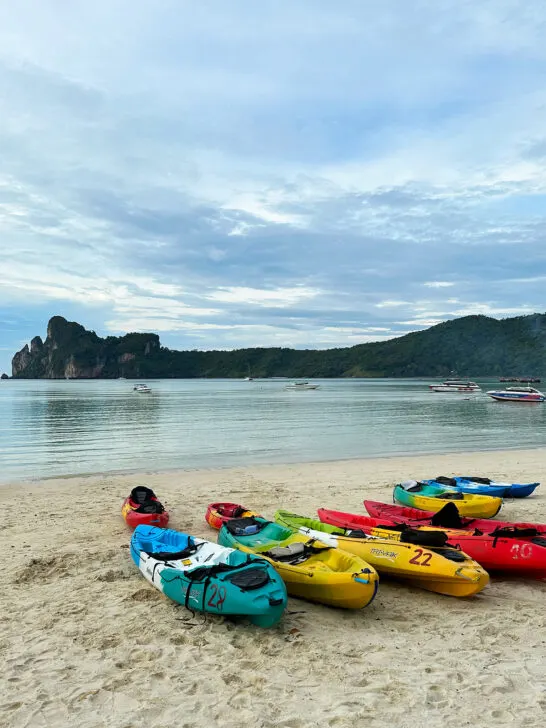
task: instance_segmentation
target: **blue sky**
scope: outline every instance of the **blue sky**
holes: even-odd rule
[[[10,371],[11,355],[35,334],[44,336],[48,318],[58,313],[104,335],[155,330],[168,347],[209,349],[276,345],[325,348],[388,338],[473,312],[501,317],[545,311],[543,290],[546,282],[546,6],[537,0],[428,1],[305,0],[93,0],[21,0],[0,5],[0,244],[0,370]]]

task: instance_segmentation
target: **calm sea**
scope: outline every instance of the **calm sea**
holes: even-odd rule
[[[291,392],[285,390],[286,380],[148,380],[152,393],[136,394],[131,380],[53,381],[0,381],[0,477],[4,481],[82,473],[212,467],[264,463],[301,462],[405,454],[541,446],[546,443],[546,404],[496,403],[484,394],[470,396],[432,393],[426,387],[430,380],[313,380],[321,385],[316,391]],[[484,390],[500,386],[497,381],[478,380]]]

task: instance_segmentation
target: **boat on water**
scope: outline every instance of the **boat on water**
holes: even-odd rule
[[[137,384],[133,387],[133,391],[135,391],[141,393],[149,393],[152,391],[150,387],[148,385],[144,384]]]
[[[538,377],[523,376],[525,377],[500,377],[498,381],[502,383],[511,382],[516,382],[528,384],[536,383],[540,383],[541,379]]]
[[[485,393],[497,401],[526,402],[543,402],[546,400],[546,396],[539,390],[529,386],[521,386],[517,387],[508,387],[503,390],[490,390]]]
[[[462,393],[477,392],[481,392],[481,388],[476,382],[462,380],[458,378],[453,378],[444,381],[442,384],[433,385],[429,385],[429,389],[434,392]]]
[[[296,381],[288,384],[285,387],[286,390],[298,391],[309,390],[314,390],[318,389],[321,385],[309,383],[308,381]]]

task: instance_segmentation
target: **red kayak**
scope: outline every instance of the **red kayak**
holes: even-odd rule
[[[365,500],[364,505],[370,516],[377,518],[385,518],[403,522],[413,521],[413,525],[427,525],[458,529],[476,529],[485,533],[494,533],[495,529],[503,528],[516,529],[535,529],[535,536],[546,536],[546,524],[526,522],[512,522],[464,517],[460,516],[456,507],[455,503],[448,503],[439,511],[435,513],[418,509],[379,502]]]
[[[169,515],[152,490],[144,486],[136,486],[124,501],[121,511],[123,517],[127,524],[132,528],[142,524],[147,525],[152,525],[158,527],[165,527],[169,520]]]
[[[205,519],[210,526],[219,530],[225,522],[237,518],[254,516],[258,515],[256,512],[248,510],[247,508],[239,504],[226,502],[209,504],[206,512]]]
[[[373,536],[405,541],[411,536],[411,543],[417,543],[421,537],[424,544],[433,534],[444,533],[447,540],[447,545],[459,549],[478,562],[488,571],[499,571],[516,576],[540,579],[546,578],[546,537],[538,535],[536,528],[498,528],[493,532],[490,523],[489,533],[460,529],[436,527],[399,517],[389,519],[385,517],[379,518],[324,509],[319,509],[318,514],[321,521],[332,525]]]

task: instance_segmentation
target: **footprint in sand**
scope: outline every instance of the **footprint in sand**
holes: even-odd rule
[[[434,707],[442,707],[447,706],[448,702],[445,693],[444,689],[436,685],[432,685],[427,689],[426,698],[426,703]]]
[[[140,602],[147,602],[158,601],[163,597],[157,590],[147,589],[139,589],[128,597],[129,600]]]
[[[72,575],[72,570],[81,565],[81,556],[74,554],[61,554],[61,555],[45,558],[34,558],[29,561],[27,565],[18,571],[15,576],[14,583],[21,585],[32,582],[42,581],[42,583],[52,581]]]

